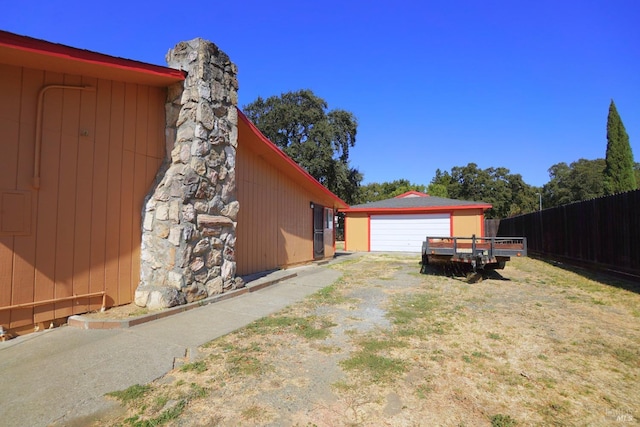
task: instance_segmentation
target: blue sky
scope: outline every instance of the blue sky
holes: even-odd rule
[[[351,163],[364,174],[364,183],[391,181],[403,178],[417,184],[429,184],[437,168],[446,170],[475,161],[481,168],[505,166],[532,185],[541,186],[549,180],[547,169],[555,163],[604,157],[606,146],[606,120],[610,99],[614,99],[630,139],[636,162],[640,160],[640,4],[635,0],[591,0],[373,1],[253,1],[123,1],[95,2],[38,0],[3,2],[0,29],[93,51],[163,65],[166,51],[180,41],[201,37],[215,42],[239,66],[240,106],[256,99],[308,87],[328,102],[330,108],[348,109],[359,119],[358,136],[350,155]]]

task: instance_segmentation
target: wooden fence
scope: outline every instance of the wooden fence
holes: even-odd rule
[[[515,217],[501,220],[498,231],[498,236],[522,236],[527,237],[529,252],[547,258],[604,269],[640,277],[640,190],[633,191],[566,205]]]

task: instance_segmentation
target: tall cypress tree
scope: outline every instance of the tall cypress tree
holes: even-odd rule
[[[634,190],[637,188],[637,184],[634,169],[634,161],[628,135],[618,113],[613,100],[611,100],[608,116],[607,125],[607,133],[606,166],[604,172],[604,179],[605,193],[610,194]]]

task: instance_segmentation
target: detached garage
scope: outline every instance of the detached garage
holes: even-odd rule
[[[353,206],[343,211],[345,215],[345,250],[354,251],[419,252],[426,236],[439,236],[443,237],[458,236],[484,235],[484,211],[492,207],[489,203],[465,201],[430,196],[419,192],[411,191],[390,199]]]

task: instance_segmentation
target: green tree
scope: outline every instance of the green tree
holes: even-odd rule
[[[349,149],[355,145],[357,129],[357,120],[352,113],[341,109],[328,110],[328,105],[326,101],[318,97],[310,90],[299,90],[264,99],[259,97],[253,102],[243,107],[244,113],[262,132],[267,137],[318,181],[350,205],[355,201],[363,177],[359,171],[349,166]]]
[[[417,184],[413,184],[409,181],[405,179],[399,179],[391,182],[377,183],[371,183],[360,187],[360,189],[357,203],[365,203],[392,198],[409,191],[427,192],[427,186]]]
[[[634,161],[628,135],[616,108],[613,99],[610,104],[607,122],[607,133],[606,166],[604,172],[604,181],[606,194],[611,194],[633,190],[637,188],[636,178],[634,168]]]
[[[448,198],[449,197],[448,192],[446,185],[441,184],[437,183],[431,183],[427,188],[427,193],[431,196],[446,198]]]
[[[480,169],[474,162],[464,166],[457,166],[452,168],[450,173],[437,168],[435,176],[432,180],[430,185],[445,186],[449,198],[453,199],[484,202],[492,204],[492,208],[486,212],[486,218],[503,218],[536,210],[538,205],[537,189],[525,183],[520,174],[511,174],[509,169],[503,167]]]
[[[591,199],[605,195],[605,189],[603,179],[603,175],[606,164],[604,159],[589,160],[585,159],[580,159],[568,165],[564,162],[553,165],[549,170],[550,181],[543,186],[543,203],[545,207],[553,207],[575,202]]]

